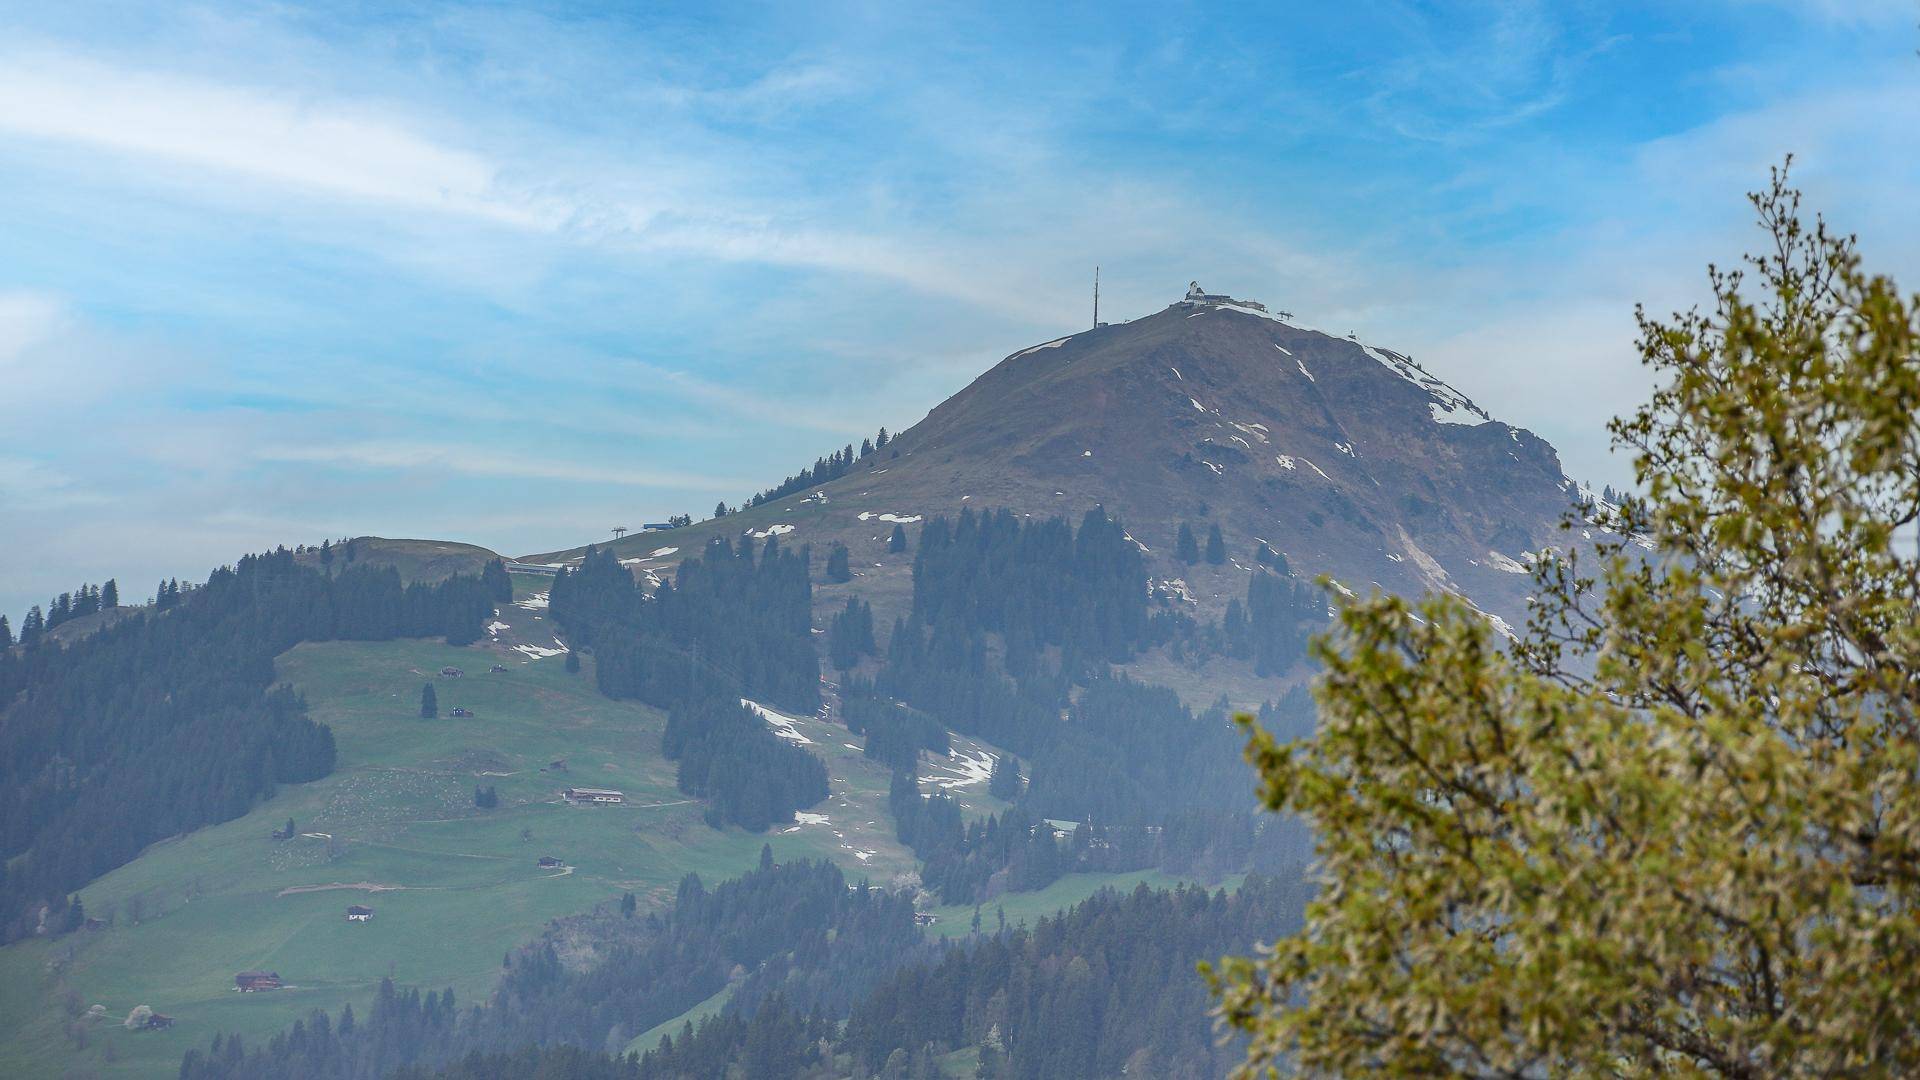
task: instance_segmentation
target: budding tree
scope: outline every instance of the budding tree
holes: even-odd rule
[[[1770,190],[1752,198],[1772,243],[1742,271],[1711,271],[1712,309],[1641,321],[1640,350],[1662,385],[1646,406],[1611,429],[1634,458],[1641,495],[1574,526],[1604,541],[1542,560],[1529,628],[1509,647],[1460,599],[1375,597],[1345,603],[1335,631],[1316,644],[1320,729],[1313,739],[1284,744],[1255,729],[1249,747],[1268,807],[1302,816],[1317,828],[1320,890],[1301,933],[1211,972],[1224,1021],[1250,1036],[1247,1076],[1285,1066],[1309,1075],[1704,1076],[1920,1075],[1920,575],[1911,546],[1920,506],[1920,300],[1861,270],[1851,241],[1801,219],[1798,196],[1777,172]]]

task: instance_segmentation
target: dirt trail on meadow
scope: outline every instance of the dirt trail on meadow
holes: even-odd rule
[[[297,894],[337,890],[361,890],[369,892],[400,891],[407,887],[397,885],[371,882],[343,883],[336,883],[296,886],[289,886],[279,891],[276,896],[281,897]]]

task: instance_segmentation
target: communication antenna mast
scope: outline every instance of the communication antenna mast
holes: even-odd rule
[[[1096,266],[1093,295],[1093,326],[1096,330],[1100,325],[1098,316],[1099,302],[1099,282],[1100,268]]]

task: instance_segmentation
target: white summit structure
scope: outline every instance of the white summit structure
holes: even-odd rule
[[[1263,304],[1254,301],[1237,299],[1225,294],[1213,294],[1205,292],[1196,281],[1192,281],[1183,299],[1179,303],[1188,306],[1213,305],[1229,305],[1264,312],[1268,309]]]

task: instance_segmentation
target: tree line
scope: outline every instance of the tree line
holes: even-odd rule
[[[37,605],[32,606],[23,618],[17,643],[28,648],[37,645],[43,634],[70,620],[91,615],[120,607],[117,581],[109,578],[103,585],[85,583],[73,592],[63,592],[51,600],[44,611]],[[16,645],[16,640],[5,616],[0,614],[0,650]]]
[[[863,440],[857,453],[853,445],[849,443],[842,449],[817,459],[812,466],[788,477],[779,484],[750,497],[740,509],[755,507],[824,484],[847,474],[857,462],[865,460],[888,447],[893,438],[883,426],[874,437]],[[728,509],[723,502],[716,510],[716,517],[739,511]]]
[[[564,1061],[582,1061],[571,1051],[586,1051],[603,1064],[635,1035],[683,1013],[733,983],[729,1015],[811,1016],[814,1031],[829,1030],[825,1017],[842,1017],[881,979],[907,961],[936,955],[914,923],[911,899],[849,882],[829,861],[776,864],[765,849],[758,869],[711,888],[688,874],[667,911],[640,916],[623,904],[557,922],[544,937],[507,955],[500,985],[487,1005],[455,1010],[452,993],[402,991],[384,982],[367,1018],[358,1021],[348,1006],[335,1018],[319,1010],[269,1041],[250,1046],[233,1035],[216,1036],[205,1050],[188,1051],[179,1074],[183,1080],[211,1080],[263,1076],[340,1080],[374,1080],[406,1066],[435,1066],[471,1055],[515,1055],[534,1045]],[[583,970],[562,964],[556,947],[566,940],[592,940],[601,959]],[[782,1035],[780,1062],[792,1062],[793,1042]],[[753,1075],[786,1076],[785,1065]]]
[[[68,894],[162,838],[240,816],[282,784],[309,781],[331,772],[335,756],[332,732],[307,717],[304,700],[289,687],[274,685],[273,658],[299,641],[443,635],[453,644],[477,639],[496,599],[477,576],[454,577],[435,585],[402,585],[395,571],[360,568],[333,578],[299,565],[284,547],[215,571],[203,587],[181,590],[168,610],[140,613],[63,647],[48,640],[0,654],[0,919],[8,941],[37,931],[43,903],[69,909]]]
[[[638,699],[669,712],[662,752],[678,763],[678,789],[708,802],[707,820],[717,827],[730,823],[755,831],[792,820],[794,811],[818,803],[829,794],[825,765],[804,749],[774,735],[765,722],[742,705],[743,697],[807,716],[819,708],[819,663],[811,638],[810,551],[789,552],[772,536],[757,554],[751,540],[714,539],[698,558],[682,561],[673,579],[648,596],[610,549],[589,547],[578,570],[560,573],[550,591],[550,609],[575,649],[592,649],[599,690],[610,697]]]
[[[690,874],[667,912],[640,917],[619,904],[557,923],[541,940],[509,954],[500,987],[485,1005],[457,1010],[451,991],[422,994],[383,983],[368,1015],[314,1013],[260,1044],[224,1034],[185,1055],[181,1080],[235,1080],[267,1075],[316,1080],[519,1077],[655,1080],[929,1076],[947,1054],[973,1049],[984,1077],[1218,1076],[1239,1050],[1215,1044],[1196,964],[1297,926],[1310,890],[1297,870],[1283,877],[1252,876],[1233,894],[1199,888],[1107,890],[1035,925],[981,929],[940,944],[915,926],[907,897],[848,883],[828,862],[775,863],[764,850],[760,868],[710,890]],[[633,1054],[622,1053],[633,1035],[681,1014],[730,983],[734,989],[722,1010]],[[600,959],[582,970],[561,964],[555,945],[562,940],[592,941]]]

